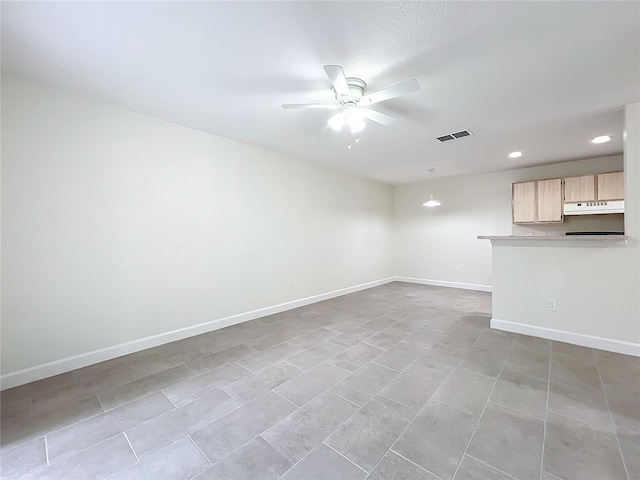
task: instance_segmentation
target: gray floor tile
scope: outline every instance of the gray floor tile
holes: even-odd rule
[[[238,408],[240,404],[221,390],[216,390],[194,401],[167,412],[132,428],[126,431],[127,436],[136,454],[140,458],[144,457],[177,440],[207,425],[222,416]]]
[[[130,480],[134,479],[173,480],[189,480],[206,469],[211,465],[187,436],[144,458],[134,465],[109,477],[109,480]]]
[[[464,356],[466,352],[451,347],[435,344],[427,349],[425,353],[417,359],[415,363],[447,375],[457,366]]]
[[[393,346],[398,343],[409,335],[409,333],[398,329],[393,327],[391,327],[363,341],[363,343],[378,347],[383,349],[387,349]]]
[[[277,363],[302,351],[302,349],[287,343],[283,343],[269,348],[250,356],[237,361],[237,364],[255,373],[256,372]]]
[[[102,414],[90,418],[51,433],[46,436],[49,460],[52,461],[64,455],[73,454],[135,426],[170,410],[174,408],[170,401],[161,393],[155,393]]]
[[[382,396],[377,396],[369,402],[326,439],[325,443],[368,472],[372,470],[410,422],[413,412],[408,408]]]
[[[500,351],[506,353],[508,353],[514,341],[515,335],[507,332],[503,332],[495,330],[490,330],[482,333],[474,345],[476,347],[480,347],[496,351]]]
[[[614,423],[618,432],[628,432],[635,433],[640,432],[640,391],[633,389],[605,386],[605,392],[610,410],[612,414]]]
[[[321,342],[288,359],[288,362],[304,370],[310,369],[316,366],[334,356],[344,351],[344,347],[328,342]]]
[[[326,392],[279,422],[260,435],[293,462],[297,462],[325,439],[330,434],[359,409],[356,405],[330,392]]]
[[[627,431],[628,432],[618,432],[618,437],[625,465],[630,479],[640,479],[640,431],[631,432]]]
[[[404,343],[398,343],[376,358],[374,363],[399,371],[403,370],[418,358],[426,353],[424,349]]]
[[[546,436],[544,448],[544,470],[567,480],[583,480],[624,479],[626,475],[615,435],[609,432],[603,432],[592,429],[587,425],[553,413],[548,413],[547,418]]]
[[[568,379],[574,381],[578,381],[592,388],[601,389],[601,383],[600,376],[596,367],[596,364],[593,356],[585,358],[578,356],[563,353],[559,353],[554,351],[552,355],[551,364],[551,375],[555,377]]]
[[[103,410],[96,396],[92,396],[67,404],[62,404],[57,408],[43,411],[36,415],[32,415],[26,420],[18,418],[2,422],[0,433],[0,442],[3,449],[19,445],[50,432],[94,416],[102,413]]]
[[[427,402],[445,379],[445,375],[418,364],[412,364],[404,372],[399,375],[379,393],[399,403],[410,407],[414,414]]]
[[[284,457],[259,436],[252,440],[204,472],[195,477],[196,480],[218,480],[222,479],[245,480],[275,480],[292,467],[292,463]]]
[[[277,394],[270,392],[243,406],[193,433],[190,437],[212,463],[217,462],[252,438],[266,430],[286,416],[293,412],[296,408],[293,404]]]
[[[511,349],[503,366],[503,371],[519,374],[527,375],[544,380],[548,380],[550,365],[550,349],[542,349],[542,351],[531,348],[529,343],[518,343],[519,339],[517,337]]]
[[[362,480],[366,477],[367,473],[340,455],[324,444],[320,444],[300,462],[297,464],[282,477],[281,480]]]
[[[187,363],[186,366],[196,374],[201,374],[223,366],[228,363],[234,362],[248,356],[257,353],[257,350],[246,345],[240,344],[223,350],[206,357],[199,358]]]
[[[336,336],[339,334],[334,331],[325,328],[321,328],[299,337],[297,337],[288,341],[289,344],[305,349]]]
[[[491,399],[493,402],[528,415],[544,420],[546,411],[548,383],[544,380],[510,372],[503,372],[498,379],[492,394]]]
[[[55,462],[45,468],[26,477],[29,480],[33,479],[52,480],[104,478],[137,462],[136,458],[124,435],[120,434],[84,450]]]
[[[332,391],[357,404],[362,406],[370,400],[398,375],[398,372],[377,364],[369,363],[358,370],[330,389]]]
[[[233,362],[222,367],[165,388],[163,390],[164,394],[169,398],[174,405],[179,406],[194,400],[211,392],[250,375],[252,373]]]
[[[5,479],[17,479],[33,471],[47,466],[44,438],[41,437],[10,449],[3,449],[0,453],[0,478]]]
[[[340,381],[347,377],[349,373],[341,369],[330,364],[321,364],[294,378],[276,388],[275,391],[300,407],[333,386]]]
[[[345,370],[352,372],[358,369],[384,352],[384,350],[364,343],[361,343],[328,360],[328,362]]]
[[[476,417],[467,413],[444,404],[430,401],[420,412],[393,446],[392,450],[445,480],[451,480],[462,457],[476,425]]]
[[[430,473],[393,452],[389,451],[365,480],[438,480],[438,478]]]
[[[268,392],[281,385],[302,373],[302,370],[285,362],[269,367],[254,374],[224,387],[224,390],[234,398],[243,403],[247,403]]]
[[[462,360],[459,365],[467,369],[490,377],[497,378],[500,373],[507,355],[504,351],[498,350],[493,350],[480,347],[474,346],[468,352]]]
[[[614,428],[604,392],[598,389],[594,389],[579,382],[565,378],[558,378],[552,376],[550,380],[548,404],[549,411],[583,422],[599,430],[603,430],[613,432]]]
[[[597,358],[597,366],[601,377],[602,383],[606,385],[624,387],[636,390],[640,389],[640,358],[636,358],[635,361],[628,361],[626,362],[613,360],[605,358]]]
[[[468,455],[464,455],[461,463],[455,475],[454,480],[513,480],[515,478],[490,466]],[[534,479],[538,477],[530,477]]]
[[[330,338],[328,341],[347,348],[354,346],[358,344],[364,340],[375,335],[375,331],[374,331],[359,327],[355,327],[337,336]]]
[[[495,383],[493,379],[470,371],[458,366],[443,383],[433,397],[433,400],[455,407],[472,415],[476,419],[478,419],[490,395]]]
[[[115,474],[123,478],[266,477],[279,475],[288,464],[303,460],[284,475],[324,478],[364,478],[365,471],[324,443],[332,442],[373,471],[368,478],[418,478],[450,480],[457,467],[457,478],[507,478],[550,480],[622,478],[640,478],[640,358],[490,329],[491,294],[395,282],[166,344],[0,392],[0,454],[3,479],[37,474],[102,477],[130,460],[135,449],[140,460]],[[540,426],[547,418],[544,470],[535,472],[535,456],[540,464]],[[384,449],[400,423],[413,419],[390,449]],[[106,449],[110,452],[93,461],[91,456]],[[234,392],[245,405],[224,391]],[[213,467],[205,456],[220,463]]]
[[[171,369],[142,378],[99,393],[98,396],[102,405],[106,411],[110,410],[157,391],[195,376],[183,365]]]
[[[279,344],[287,342],[301,335],[301,331],[285,328],[280,331],[274,332],[259,338],[254,341],[249,342],[249,345],[253,348],[260,351],[270,348]]]
[[[383,315],[361,325],[361,327],[372,331],[379,332],[384,330],[392,326],[397,323],[396,319],[389,317]]]
[[[1,402],[6,402],[29,398],[39,394],[48,394],[71,387],[75,384],[74,376],[71,372],[67,372],[23,385],[5,390],[0,393]]]
[[[468,448],[468,454],[502,471],[518,478],[536,478],[540,475],[544,429],[544,422],[529,416],[514,411],[489,402],[482,416]]]
[[[416,346],[424,349],[428,349],[437,343],[442,337],[441,332],[437,332],[432,330],[428,330],[423,328],[419,328],[404,339],[403,342],[404,343]]]
[[[119,368],[113,369],[100,374],[87,377],[77,380],[74,386],[52,393],[47,393],[36,395],[31,398],[31,408],[34,415],[55,409],[77,400],[90,396],[94,394],[142,378],[131,367],[125,366]]]

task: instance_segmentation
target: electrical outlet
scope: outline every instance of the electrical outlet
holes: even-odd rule
[[[289,288],[291,288],[289,289],[294,288],[294,282],[293,280],[289,280]]]
[[[557,304],[555,299],[546,299],[546,310],[554,312],[557,311]]]
[[[454,267],[453,271],[455,275],[458,275],[460,271],[460,268],[458,267]]]

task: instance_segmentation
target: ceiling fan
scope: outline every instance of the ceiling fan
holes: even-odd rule
[[[339,112],[330,118],[327,126],[339,132],[346,124],[352,134],[361,131],[366,125],[363,119],[368,119],[385,126],[393,125],[398,120],[389,115],[367,108],[371,105],[401,96],[419,91],[420,85],[416,79],[407,80],[375,92],[365,95],[366,84],[362,79],[351,77],[346,77],[341,66],[337,65],[325,65],[324,69],[332,84],[335,95],[336,103],[320,104],[283,104],[282,109],[324,109],[339,110]]]

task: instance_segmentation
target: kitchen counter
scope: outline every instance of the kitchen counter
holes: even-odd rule
[[[579,235],[531,236],[510,235],[506,236],[479,236],[476,238],[490,240],[493,245],[513,245],[544,246],[548,245],[559,246],[594,246],[598,247],[628,245],[631,237],[624,235]]]

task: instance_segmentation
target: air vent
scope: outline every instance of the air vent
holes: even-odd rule
[[[474,134],[471,131],[467,130],[463,130],[457,132],[437,137],[437,140],[441,142],[445,142],[451,140],[457,139],[469,136]]]

